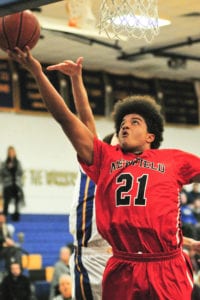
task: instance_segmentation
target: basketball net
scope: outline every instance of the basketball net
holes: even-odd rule
[[[68,18],[68,26],[72,26],[73,27],[89,29],[91,28],[95,28],[96,24],[96,19],[93,13],[92,14],[91,4],[91,0],[66,0],[66,7]]]
[[[125,36],[129,38],[145,39],[147,42],[151,42],[155,36],[159,34],[157,0],[101,0],[100,13],[99,30],[100,34],[104,31],[110,39],[121,39],[120,36]]]

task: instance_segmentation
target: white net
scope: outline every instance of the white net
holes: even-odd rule
[[[159,34],[157,0],[102,0],[100,8],[100,16],[99,25],[98,25],[100,33],[105,32],[109,38],[114,39],[120,39],[121,36],[127,36],[128,38],[132,37],[140,39],[144,39],[148,42],[151,42],[155,36]]]

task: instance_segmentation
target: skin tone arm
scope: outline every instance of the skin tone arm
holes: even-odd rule
[[[36,81],[43,100],[48,110],[52,115],[56,121],[60,124],[64,132],[71,142],[80,158],[87,164],[92,164],[93,160],[93,143],[94,135],[69,109],[63,99],[50,82],[42,70],[40,62],[33,57],[28,47],[23,51],[16,47],[14,52],[8,51],[8,56],[12,59],[21,64],[33,75]]]
[[[88,96],[83,82],[82,73],[82,65],[83,59],[84,58],[80,57],[75,61],[77,62],[74,62],[70,60],[65,60],[64,62],[54,65],[47,67],[47,70],[51,71],[52,70],[56,70],[61,72],[64,74],[69,76],[72,84],[72,88],[75,106],[80,119],[90,130],[95,136],[97,136],[95,123],[94,118],[91,107],[89,103]]]
[[[195,251],[196,254],[200,254],[200,241],[195,240],[191,238],[185,237],[183,237],[183,247],[184,245],[187,249]]]

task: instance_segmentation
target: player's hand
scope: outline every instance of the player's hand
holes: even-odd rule
[[[13,60],[19,63],[23,66],[35,76],[41,72],[42,71],[42,67],[39,61],[35,59],[32,55],[28,46],[26,46],[24,51],[23,51],[17,47],[15,47],[14,51],[7,50],[8,56]]]
[[[54,65],[49,66],[48,65],[47,70],[51,71],[53,70],[57,70],[68,76],[72,77],[80,75],[82,71],[82,67],[83,57],[79,57],[76,61],[77,62],[74,62],[70,60],[66,60],[61,63]]]
[[[193,240],[191,245],[191,249],[194,251],[195,251],[196,254],[200,254],[200,241]]]

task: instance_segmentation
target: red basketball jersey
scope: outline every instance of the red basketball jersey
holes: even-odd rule
[[[142,154],[138,155],[131,153],[124,153],[119,146],[110,146],[95,138],[94,143],[94,158],[93,165],[89,166],[81,163],[85,171],[97,185],[96,200],[96,214],[98,230],[114,249],[127,252],[140,252],[144,253],[167,252],[171,251],[180,247],[182,243],[182,237],[180,219],[180,205],[179,192],[183,185],[190,183],[194,177],[200,173],[200,159],[196,156],[183,151],[172,149],[152,149],[144,151]]]

